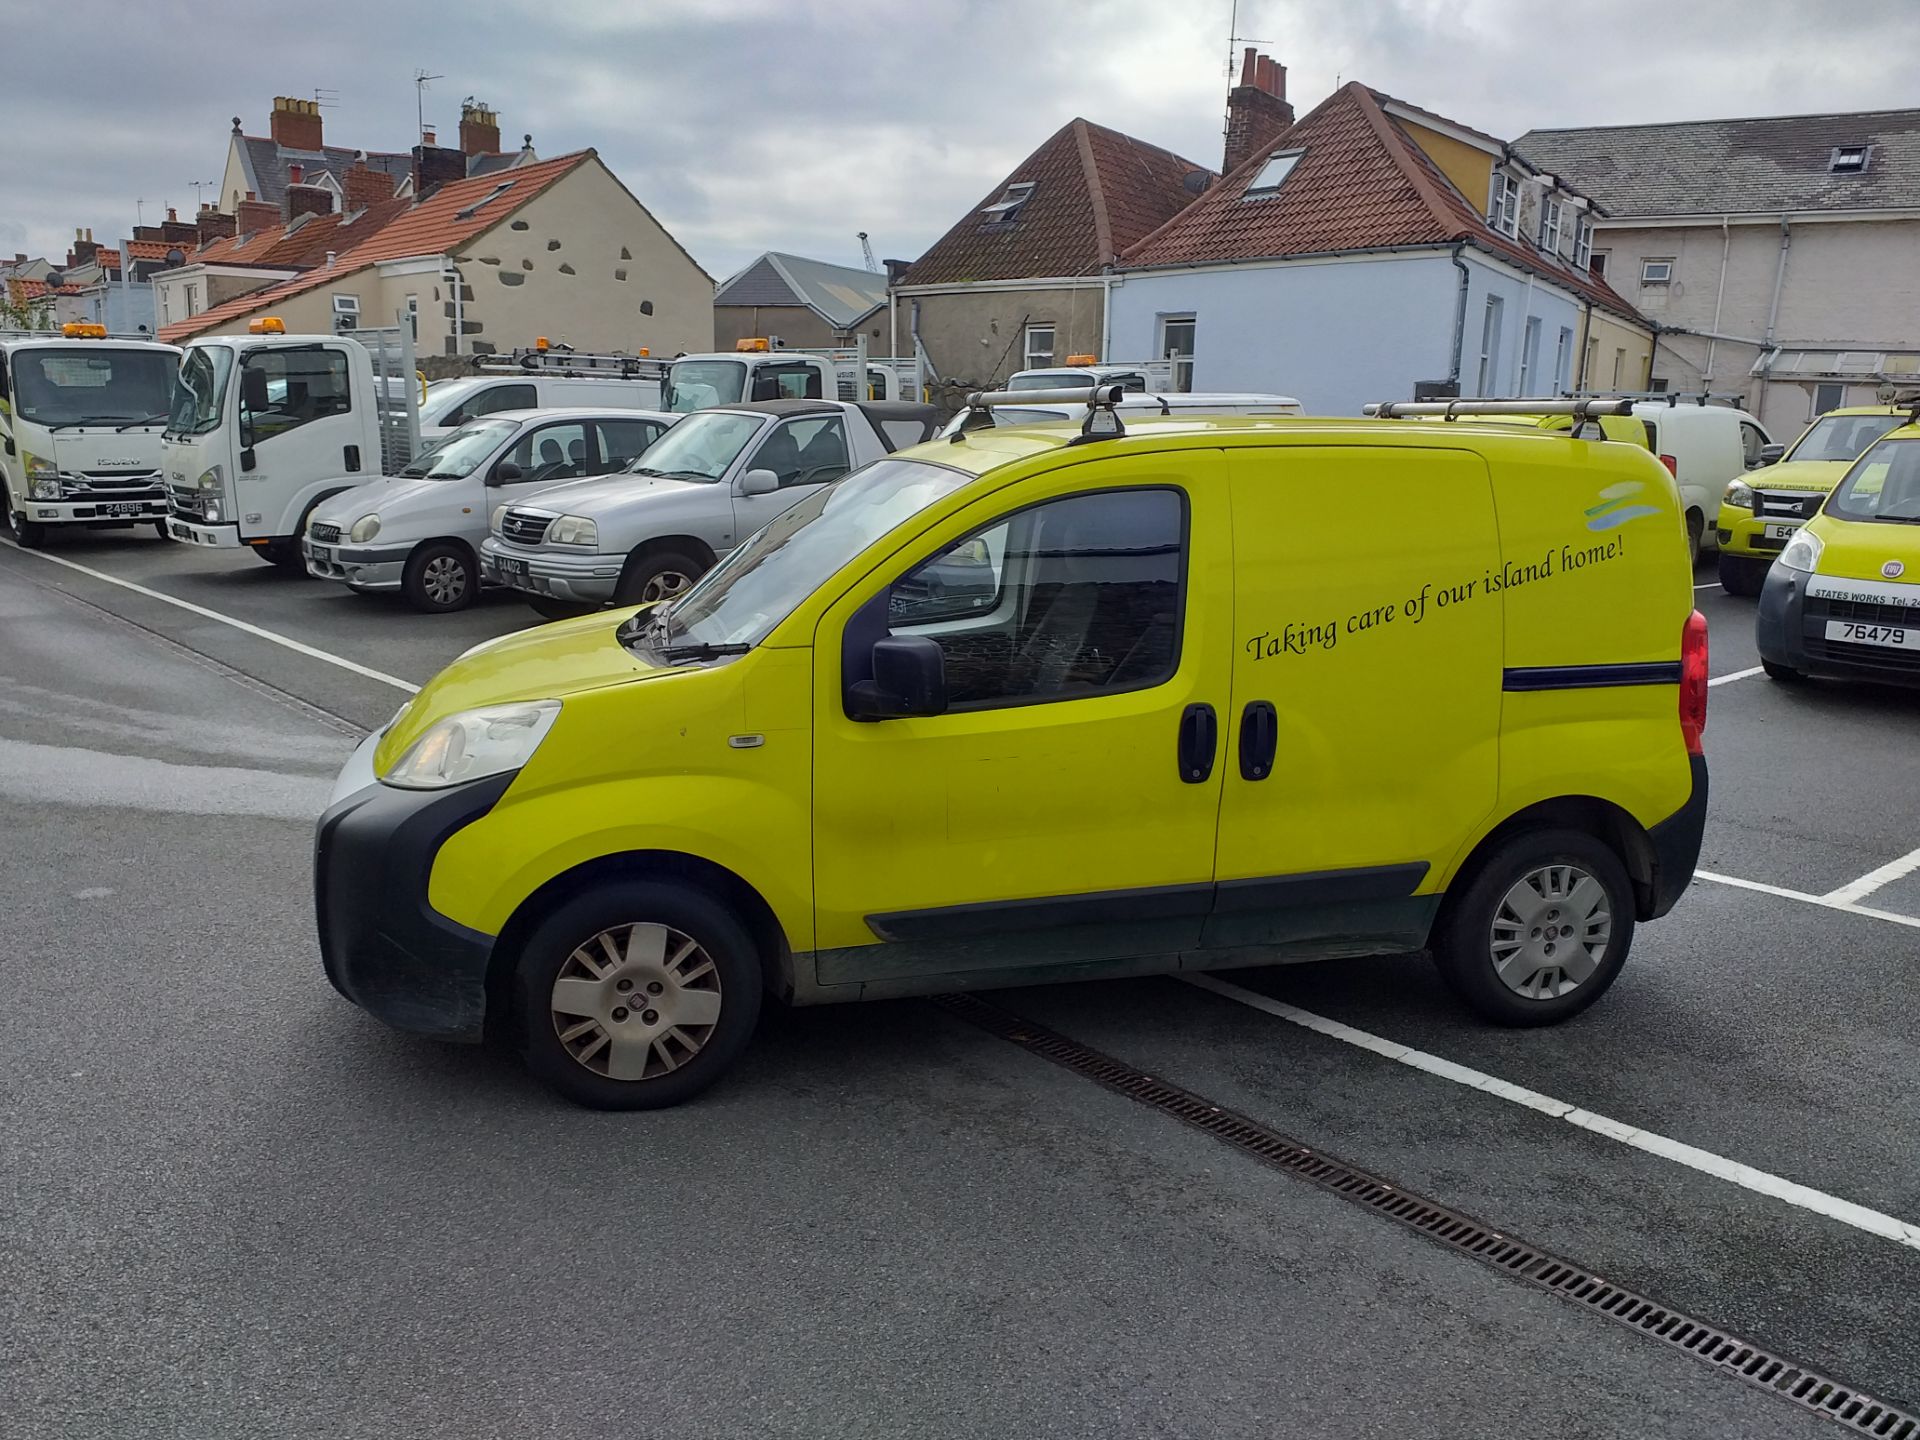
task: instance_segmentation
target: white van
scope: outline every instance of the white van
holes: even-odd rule
[[[1715,529],[1721,498],[1729,481],[1762,465],[1761,450],[1772,443],[1770,435],[1753,415],[1725,405],[1706,404],[1676,396],[1672,401],[1642,400],[1634,402],[1633,415],[1647,427],[1649,447],[1674,476],[1680,489],[1691,554],[1697,561],[1704,546],[1717,547]]]
[[[645,377],[589,376],[574,377],[531,373],[527,374],[490,374],[455,378],[431,384],[420,406],[420,432],[423,442],[438,440],[475,417],[508,410],[573,408],[660,410],[660,383]]]

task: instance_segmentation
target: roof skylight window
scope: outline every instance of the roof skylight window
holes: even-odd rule
[[[1035,188],[1035,182],[1016,182],[1008,185],[997,201],[982,208],[981,214],[988,223],[1007,223],[1016,218],[1020,210],[1031,196]]]
[[[1270,156],[1244,192],[1244,198],[1249,199],[1267,198],[1279,190],[1304,154],[1304,150],[1290,150],[1276,153]]]

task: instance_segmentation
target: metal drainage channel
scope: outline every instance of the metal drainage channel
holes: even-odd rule
[[[1675,1348],[1760,1389],[1879,1440],[1920,1440],[1920,1417],[1777,1355],[1729,1332],[1605,1280],[1585,1268],[1496,1231],[1482,1221],[1410,1193],[1370,1173],[1320,1153],[1258,1123],[972,996],[949,995],[936,998],[935,1005],[991,1034],[1202,1131],[1270,1165],[1300,1177],[1474,1259]]]

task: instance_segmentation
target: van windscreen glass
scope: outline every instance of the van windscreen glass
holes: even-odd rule
[[[1887,523],[1920,524],[1920,440],[1882,441],[1857,461],[1826,504],[1826,513],[1848,520]]]
[[[173,393],[167,428],[169,433],[183,435],[205,433],[219,426],[224,393],[233,364],[233,351],[225,345],[190,347],[180,363],[177,385]]]
[[[1793,461],[1851,461],[1859,457],[1867,447],[1904,422],[1903,415],[1843,415],[1829,414],[1818,420],[1796,444],[1787,459]]]
[[[746,366],[743,362],[727,360],[674,361],[663,389],[663,407],[672,412],[687,413],[715,406],[740,403],[745,397]]]
[[[23,349],[14,353],[12,371],[14,411],[20,418],[49,426],[157,421],[167,416],[177,362],[174,353],[162,350],[116,350],[111,348],[78,346],[71,348]]]

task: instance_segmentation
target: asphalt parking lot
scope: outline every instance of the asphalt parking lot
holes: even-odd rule
[[[554,1101],[500,1056],[397,1036],[335,997],[321,974],[309,910],[310,823],[353,741],[460,650],[538,619],[513,595],[434,618],[233,556],[109,534],[26,554],[0,541],[0,823],[8,837],[1,1019],[0,1434],[36,1436],[910,1435],[1822,1435],[1834,1423],[1257,1159],[931,1002],[771,1014],[743,1069],[696,1105],[648,1115],[589,1115]],[[1551,1031],[1493,1031],[1467,1016],[1413,957],[1000,994],[992,1005],[1281,1134],[1889,1404],[1920,1412],[1920,743],[1920,695],[1827,685],[1781,688],[1758,673],[1749,602],[1724,595],[1702,569],[1696,599],[1712,626],[1711,809],[1701,876],[1671,918],[1642,928],[1622,980],[1596,1008]]]

